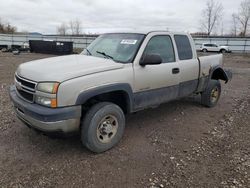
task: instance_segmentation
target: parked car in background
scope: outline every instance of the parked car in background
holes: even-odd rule
[[[29,43],[25,42],[23,44],[19,45],[20,44],[16,45],[18,44],[6,45],[0,45],[0,51],[5,52],[11,52],[16,53],[17,51],[20,52],[28,52],[30,50],[29,45]]]
[[[7,51],[8,47],[8,45],[0,45],[0,51],[4,52]]]
[[[225,53],[229,53],[231,52],[229,48],[229,46],[221,46],[216,44],[210,43],[203,43],[201,47],[201,51],[204,52],[216,52]]]

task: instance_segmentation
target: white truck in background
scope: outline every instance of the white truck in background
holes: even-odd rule
[[[97,153],[106,151],[116,145],[122,137],[125,126],[125,114],[131,113],[148,108],[156,106],[169,101],[195,94],[201,95],[201,102],[204,106],[211,107],[217,105],[221,92],[220,79],[227,83],[231,78],[231,73],[222,68],[222,54],[209,56],[197,57],[194,42],[190,35],[183,33],[172,33],[164,31],[151,31],[149,32],[131,32],[103,34],[96,39],[79,55],[70,55],[37,60],[22,64],[18,68],[15,74],[15,84],[10,89],[10,95],[18,118],[31,128],[47,133],[62,133],[66,134],[76,132],[80,133],[82,142],[89,150]]]

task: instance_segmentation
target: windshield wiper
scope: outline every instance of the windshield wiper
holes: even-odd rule
[[[114,60],[114,58],[113,57],[109,55],[104,52],[96,51],[96,53],[98,53],[110,59]]]
[[[86,48],[85,48],[88,54],[88,55],[92,56],[91,52]]]

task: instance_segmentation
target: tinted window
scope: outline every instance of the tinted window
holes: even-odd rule
[[[163,64],[164,63],[173,62],[175,61],[175,57],[173,45],[170,36],[166,36],[162,35],[160,36],[155,36],[151,38],[146,47],[144,52],[144,56],[146,54],[157,54],[161,56]]]
[[[174,36],[177,47],[179,59],[182,60],[192,59],[193,58],[193,54],[189,39],[188,38],[186,35],[176,35]]]

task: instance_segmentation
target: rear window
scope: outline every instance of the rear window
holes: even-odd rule
[[[176,35],[174,36],[178,52],[179,59],[182,60],[186,60],[191,59],[193,58],[193,54],[189,39],[186,35]]]

